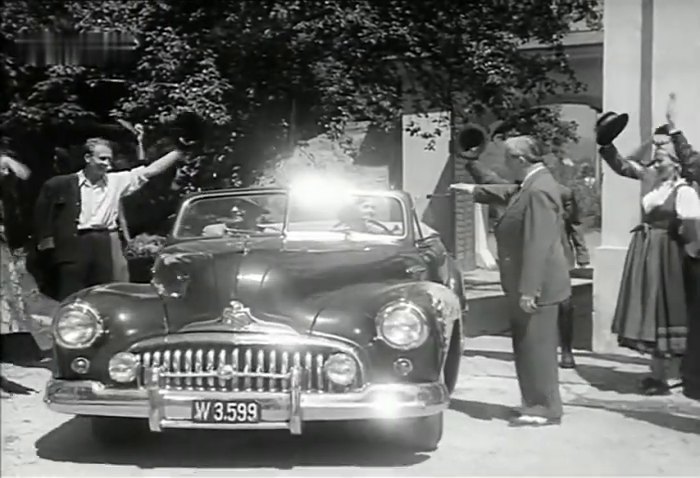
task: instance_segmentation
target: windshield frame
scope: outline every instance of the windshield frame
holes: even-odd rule
[[[184,212],[195,202],[203,199],[227,197],[283,195],[285,199],[282,227],[280,232],[264,232],[247,234],[250,238],[261,237],[280,236],[284,237],[305,236],[311,239],[325,237],[336,236],[340,239],[355,240],[362,242],[381,242],[405,240],[410,237],[411,232],[408,223],[410,211],[403,195],[399,192],[391,190],[373,190],[351,189],[348,194],[374,197],[391,198],[399,202],[402,217],[401,221],[403,230],[402,235],[374,234],[340,231],[289,231],[290,201],[293,192],[286,188],[247,188],[243,189],[234,189],[214,190],[196,193],[186,197],[182,200],[169,235],[170,239],[177,241],[219,238],[228,236],[185,236],[177,234],[181,226]]]

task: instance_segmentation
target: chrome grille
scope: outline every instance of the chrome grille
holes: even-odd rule
[[[174,390],[209,390],[232,391],[289,392],[289,380],[284,378],[271,378],[270,376],[289,374],[292,365],[302,368],[302,387],[304,392],[319,393],[338,393],[360,388],[362,384],[359,374],[354,384],[348,387],[342,387],[334,384],[325,378],[324,366],[327,360],[335,351],[330,350],[300,351],[279,350],[268,346],[244,346],[240,347],[221,346],[183,348],[163,348],[136,352],[142,365],[140,380],[142,386],[145,382],[145,369],[159,367],[163,372],[186,373],[191,375],[186,377],[164,377],[164,388]],[[219,371],[225,367],[239,373],[248,374],[241,377],[212,376],[212,372]]]

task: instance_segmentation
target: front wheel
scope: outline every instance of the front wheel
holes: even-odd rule
[[[434,451],[437,447],[443,436],[443,430],[444,412],[433,415],[424,417],[407,419],[399,426],[401,435],[399,439],[404,447],[419,452],[425,452]]]

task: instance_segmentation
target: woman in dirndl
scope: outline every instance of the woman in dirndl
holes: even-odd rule
[[[676,132],[668,125],[658,128],[653,135],[653,153],[650,161],[621,157],[611,141],[623,129],[627,121],[627,116],[607,112],[598,122],[598,140],[601,156],[617,174],[642,181],[642,223],[633,229],[624,267],[612,328],[620,345],[652,356],[651,375],[641,381],[641,391],[648,395],[664,395],[670,392],[668,380],[668,359],[682,356],[686,350],[688,312],[684,273],[687,259],[680,230],[683,221],[700,219],[700,197],[681,174],[682,168],[671,136]]]

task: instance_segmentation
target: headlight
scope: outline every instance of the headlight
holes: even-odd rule
[[[139,366],[139,360],[137,356],[131,353],[125,352],[121,352],[113,356],[110,360],[108,366],[110,378],[116,382],[127,383],[134,381],[136,377]]]
[[[425,315],[421,309],[413,303],[402,300],[388,304],[380,311],[377,317],[377,327],[379,337],[396,349],[405,350],[413,349],[419,347],[426,341],[429,334],[428,327],[428,323]]]
[[[54,324],[54,333],[57,344],[65,348],[75,349],[86,348],[93,344],[103,331],[103,325],[102,320],[98,312],[90,305],[84,302],[75,302],[61,308],[58,313],[57,318]]]
[[[325,372],[328,379],[332,382],[338,385],[345,386],[351,385],[355,379],[357,372],[357,366],[354,359],[348,355],[343,353],[338,353],[333,355],[326,361],[325,368]]]

